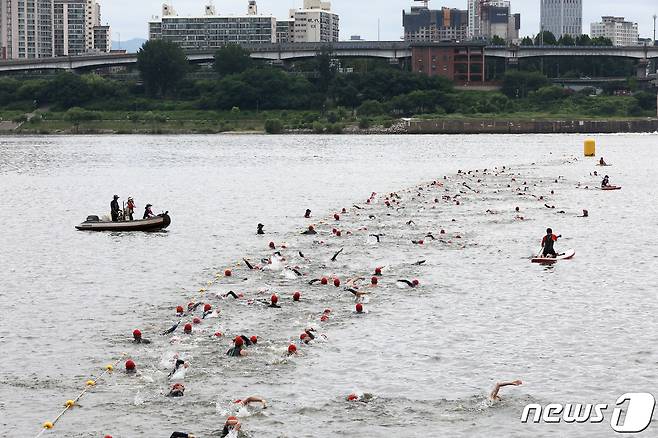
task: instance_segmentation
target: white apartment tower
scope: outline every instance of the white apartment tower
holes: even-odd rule
[[[298,10],[291,10],[289,16],[294,22],[292,34],[292,42],[337,42],[339,39],[339,16],[331,11],[331,3],[320,0],[304,0],[303,8]]]
[[[491,0],[486,2],[486,3],[481,0],[468,0],[467,4],[468,6],[468,29],[467,33],[468,39],[481,39],[487,37],[482,26],[482,6],[495,7],[506,7],[511,12],[511,4],[509,0]]]
[[[602,37],[612,40],[613,46],[634,46],[639,44],[639,39],[638,24],[633,22],[625,21],[624,17],[603,16],[601,22],[591,23],[591,38]]]
[[[582,0],[541,0],[540,23],[540,31],[549,31],[554,34],[557,39],[565,35],[578,36],[582,34],[582,10],[583,12]]]

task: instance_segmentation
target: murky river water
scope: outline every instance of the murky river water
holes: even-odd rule
[[[290,137],[242,136],[3,138],[0,142],[0,300],[3,315],[0,324],[0,435],[30,438],[95,376],[124,353],[137,362],[138,374],[130,377],[120,370],[103,379],[43,437],[168,437],[174,429],[217,437],[227,415],[237,412],[232,400],[258,394],[269,400],[268,410],[239,411],[244,430],[250,437],[391,436],[515,437],[538,436],[613,436],[608,417],[600,424],[523,425],[519,419],[526,403],[609,403],[625,392],[658,392],[657,309],[657,135],[598,136],[598,149],[613,166],[604,169],[624,190],[609,193],[575,187],[577,183],[596,187],[594,161],[581,159],[583,136],[525,136]],[[127,234],[77,232],[73,227],[89,214],[106,213],[113,193],[170,212],[173,223],[167,232]],[[307,281],[318,276],[369,277],[376,266],[386,266],[380,284],[366,300],[367,315],[354,315],[351,294],[333,286],[309,286]],[[173,344],[159,333],[177,321],[173,308],[200,299],[222,310],[219,317],[194,327],[195,334]],[[564,236],[560,249],[576,248],[576,258],[547,269],[528,262],[548,225]],[[270,271],[249,271],[237,263],[245,256],[255,262],[272,254],[267,242],[288,243],[287,262],[305,274],[298,280]],[[190,362],[184,398],[165,398],[169,385],[166,359],[177,353]],[[311,325],[328,340],[300,348],[301,356],[283,358],[287,345]],[[260,336],[247,359],[227,358],[231,338],[239,334]],[[281,296],[282,310],[217,297],[229,290],[241,291],[249,298],[267,299],[273,291]],[[456,177],[457,169],[481,169],[504,165],[521,175],[462,179]],[[496,381],[518,379],[525,384],[501,391],[503,401],[492,406],[485,399]],[[403,208],[385,208],[382,193],[399,191]],[[345,396],[354,391],[374,394],[370,403],[347,403]],[[399,278],[419,278],[422,287],[400,290],[394,282]],[[136,346],[129,341],[136,327],[154,344]],[[311,222],[321,231],[316,238],[298,235]],[[431,232],[437,236],[445,228],[446,238],[411,244]],[[333,309],[331,320],[321,324],[318,317],[327,306]],[[445,189],[424,185],[447,174]],[[441,197],[462,192],[460,206]],[[344,206],[348,211],[337,224],[331,216]],[[268,235],[255,236],[256,223],[263,222]],[[230,266],[236,274],[230,278],[215,277]],[[300,289],[303,301],[293,305],[290,295]],[[306,207],[313,210],[313,220],[302,219]],[[339,248],[346,248],[333,264],[329,259]],[[364,204],[373,191],[379,194],[370,206]],[[336,226],[345,232],[339,239],[330,232]],[[523,180],[531,190],[519,196]],[[385,234],[378,245],[370,234]],[[576,218],[585,207],[591,217]],[[644,435],[656,435],[655,422]],[[227,335],[219,339],[210,336],[218,330]],[[525,220],[515,220],[518,205]]]

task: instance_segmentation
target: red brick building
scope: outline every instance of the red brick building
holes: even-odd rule
[[[413,43],[412,48],[412,71],[430,76],[441,76],[457,83],[485,83],[485,45],[476,43],[429,43]]]

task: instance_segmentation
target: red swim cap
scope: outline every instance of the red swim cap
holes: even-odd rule
[[[299,293],[298,291],[293,294],[293,300],[295,301],[299,301],[301,296],[300,291]]]
[[[201,323],[201,319],[197,317],[194,317],[193,319],[193,323],[195,324],[199,324]]]
[[[377,285],[378,283],[378,278],[375,276],[374,275],[371,279],[371,284],[373,285]]]
[[[235,337],[234,342],[236,346],[242,346],[244,343],[244,341],[242,337],[240,336],[236,336],[236,339]]]
[[[135,370],[136,366],[134,361],[130,359],[125,362],[125,367],[127,371],[131,371]]]
[[[204,305],[204,312],[210,311],[212,308],[213,307],[209,304],[207,303],[205,304]]]
[[[321,282],[322,285],[327,285],[328,283],[328,279],[326,277],[322,277]]]
[[[335,278],[333,282],[333,283],[335,287],[339,287],[341,283],[339,278]]]
[[[297,349],[295,345],[291,344],[288,348],[288,352],[289,354],[293,354],[296,353]]]
[[[141,338],[142,334],[140,330],[139,329],[135,329],[133,332],[134,339]]]
[[[224,335],[220,332],[215,332],[214,335],[216,337],[221,337]]]
[[[342,234],[343,233],[339,230],[336,231],[336,236],[340,237]]]
[[[331,312],[332,310],[328,308],[326,308],[323,313],[326,314],[332,313]]]
[[[356,394],[352,393],[353,394],[348,395],[347,400],[350,401],[354,401],[358,400],[358,396]]]
[[[227,423],[230,422],[234,421],[237,422],[239,421],[237,417],[233,416],[229,416],[226,421]]]
[[[257,340],[258,340],[257,336],[253,335],[255,336],[251,336],[250,339],[253,344],[257,344]]]
[[[184,327],[184,332],[189,334],[190,333],[192,332],[192,325],[190,323],[186,323]]]
[[[332,233],[335,234],[336,234],[337,230],[336,228],[332,228]]]
[[[184,311],[183,307],[179,305],[179,306],[176,307],[176,313],[183,313]]]
[[[340,217],[337,213],[335,214],[334,215],[334,219],[338,221],[339,219],[340,221]]]
[[[362,313],[363,311],[363,307],[361,303],[357,303],[359,304],[356,304],[356,309],[357,313]]]
[[[375,275],[382,275],[382,268],[380,267],[376,267],[375,270]]]
[[[320,319],[323,322],[328,320],[329,318],[327,314],[323,314]]]
[[[225,276],[228,277],[232,275],[232,273],[230,269],[226,269],[224,273]]]
[[[418,286],[419,284],[419,280],[416,279],[412,280],[413,287],[414,286]]]
[[[278,296],[276,294],[272,294],[271,298],[271,302],[272,304],[276,304],[278,301]]]
[[[269,246],[271,249],[275,249],[275,245],[274,242],[269,242]]]
[[[303,340],[308,337],[308,334],[307,333],[303,333],[301,334],[300,335],[300,340]]]

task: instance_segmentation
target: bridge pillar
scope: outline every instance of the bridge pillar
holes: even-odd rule
[[[647,71],[649,62],[648,59],[644,58],[645,59],[640,59],[637,65],[637,78],[640,79],[646,79],[647,77]]]

